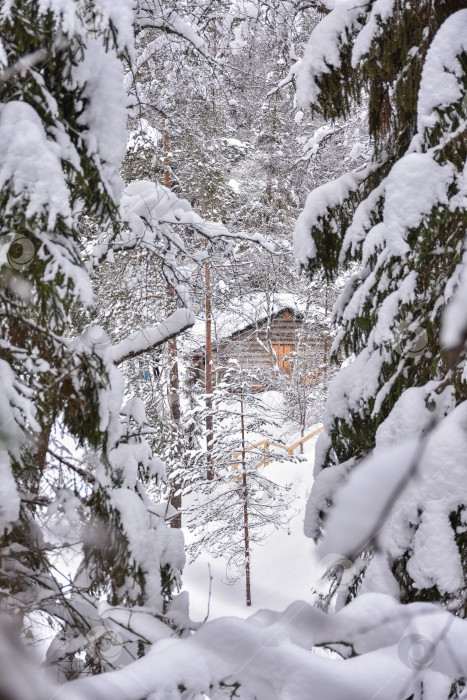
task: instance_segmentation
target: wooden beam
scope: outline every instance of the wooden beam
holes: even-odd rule
[[[287,451],[288,455],[292,456],[294,451],[301,445],[323,431],[323,426],[322,426],[307,436],[288,446],[272,441],[266,440],[266,439],[252,445],[244,450],[245,452],[250,451],[258,447],[264,446],[265,452],[269,454],[264,459],[254,466],[258,468],[263,465],[269,464],[271,460],[269,453],[269,448],[271,445]],[[243,450],[234,454],[234,459],[236,459],[243,454]],[[234,463],[231,470],[238,470],[239,466],[239,463]]]
[[[289,449],[293,451],[302,444],[318,434],[318,433],[322,432],[323,428],[324,427],[321,427],[309,435],[301,439],[292,445],[287,449]]]

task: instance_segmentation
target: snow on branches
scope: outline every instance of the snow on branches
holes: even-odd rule
[[[321,105],[330,116],[345,118],[349,104],[360,104],[355,79],[369,89],[369,128],[374,140],[373,163],[365,169],[349,173],[311,193],[295,230],[295,254],[310,271],[322,265],[331,277],[339,267],[353,260],[358,266],[335,307],[334,318],[341,327],[332,350],[357,355],[333,380],[324,419],[325,431],[318,443],[317,476],[307,509],[307,533],[317,539],[325,533],[321,551],[325,557],[336,551],[356,562],[352,581],[343,600],[364,591],[386,591],[402,600],[441,600],[463,615],[465,579],[464,546],[464,494],[460,492],[465,446],[465,311],[464,254],[467,217],[466,198],[467,59],[466,30],[467,12],[447,5],[439,15],[433,3],[418,2],[410,6],[388,0],[368,4],[342,2],[314,29],[299,78],[301,104]],[[351,55],[353,75],[347,76],[345,62]],[[418,12],[425,18],[421,27]]]

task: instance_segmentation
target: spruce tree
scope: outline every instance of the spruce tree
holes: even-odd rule
[[[53,4],[46,10],[38,3],[13,2],[1,8],[0,141],[3,156],[0,167],[2,315],[1,367],[7,398],[3,406],[1,442],[4,456],[2,461],[11,491],[3,489],[1,527],[6,528],[3,545],[19,538],[29,549],[29,558],[34,569],[42,566],[31,518],[41,506],[40,487],[54,424],[58,421],[81,445],[104,446],[108,437],[101,400],[112,384],[102,356],[86,342],[73,346],[63,338],[72,302],[90,303],[92,293],[78,246],[74,211],[83,206],[102,224],[114,217],[120,185],[114,169],[119,160],[118,148],[112,154],[99,123],[104,106],[106,78],[108,94],[123,97],[121,84],[122,70],[115,37],[109,24],[86,37],[85,18],[71,12],[65,19]],[[120,99],[107,127],[114,136],[125,134],[125,111]],[[90,27],[98,24],[99,8],[91,5],[87,17]],[[14,588],[18,594],[23,585],[16,569]],[[93,63],[102,66],[101,77],[93,72]]]
[[[461,0],[438,2],[431,0],[359,3],[349,0],[327,14],[311,35],[298,85],[298,96],[302,106],[314,106],[330,119],[346,118],[353,109],[367,107],[368,126],[374,146],[371,163],[311,192],[295,231],[295,252],[309,274],[322,267],[329,278],[335,278],[339,268],[352,262],[358,265],[335,307],[335,319],[340,328],[333,350],[357,355],[355,360],[341,372],[332,386],[325,416],[325,432],[318,445],[317,477],[307,510],[307,534],[319,539],[339,483],[371,452],[442,427],[452,411],[459,418],[466,395],[464,372],[464,327],[458,322],[457,334],[439,334],[447,308],[458,285],[467,225],[465,168],[467,153],[467,13]],[[459,457],[454,448],[443,453],[444,463],[431,464],[430,449],[425,451],[415,469],[422,481],[416,493],[406,494],[393,506],[390,522],[385,524],[385,544],[369,562],[367,557],[357,568],[367,570],[362,589],[389,591],[403,601],[444,600],[463,613],[463,596],[467,566],[464,523],[465,494],[459,484]],[[446,577],[444,557],[437,557],[436,536],[453,559]],[[365,542],[359,542],[360,550],[371,550],[375,533]],[[456,348],[450,350],[443,343],[444,337]]]
[[[77,219],[84,212],[97,230],[115,233],[120,229],[118,207],[123,185],[118,172],[126,145],[126,97],[123,86],[125,57],[130,58],[133,35],[134,12],[129,4],[63,3],[14,2],[0,5],[0,251],[0,372],[3,394],[0,412],[0,606],[34,642],[40,627],[31,620],[44,622],[49,640],[56,634],[47,656],[68,677],[113,666],[127,641],[129,657],[122,656],[120,664],[142,651],[133,638],[120,641],[117,656],[100,654],[96,645],[107,623],[102,621],[97,604],[105,598],[110,606],[142,606],[165,621],[184,560],[182,538],[165,527],[166,504],[154,504],[145,489],[163,475],[163,463],[154,458],[144,435],[145,412],[141,402],[131,400],[122,407],[123,382],[115,366],[120,360],[103,328],[91,325],[81,333],[73,333],[72,318],[91,310],[94,298]]]

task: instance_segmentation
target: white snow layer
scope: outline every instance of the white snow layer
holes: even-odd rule
[[[4,360],[0,358],[0,385],[2,389],[2,398],[0,405],[0,530],[6,529],[17,520],[19,513],[20,501],[15,478],[12,472],[12,457],[18,458],[20,450],[26,439],[26,435],[20,427],[27,423],[29,432],[37,433],[40,429],[35,416],[35,410],[32,403],[28,398],[28,388],[20,385],[9,364]]]
[[[352,67],[356,68],[359,62],[369,51],[373,40],[382,34],[384,30],[384,23],[391,15],[395,4],[395,0],[377,0],[372,5],[370,14],[364,26],[357,36],[353,46],[352,55]]]
[[[447,190],[454,177],[454,167],[449,162],[442,166],[434,161],[431,153],[410,153],[395,163],[387,179],[385,190],[384,219],[387,243],[392,254],[401,255],[409,250],[405,241],[408,229],[417,228],[425,216],[438,204],[447,204],[448,200]]]
[[[129,50],[131,55],[134,44],[134,32],[133,25],[135,20],[134,3],[130,0],[94,0],[91,14],[86,15],[82,5],[68,0],[40,0],[40,10],[44,15],[48,10],[54,15],[62,33],[71,35],[76,34],[82,35],[88,32],[92,33],[103,27],[108,27],[111,22],[117,33],[118,48],[122,50]],[[2,14],[8,17],[9,11],[9,2],[3,3]]]
[[[71,213],[69,202],[70,193],[64,180],[61,162],[61,150],[56,142],[48,139],[39,116],[32,106],[24,102],[12,101],[0,106],[0,141],[4,147],[0,164],[0,190],[9,185],[15,196],[9,197],[7,210],[3,213],[8,214],[13,206],[23,201],[27,202],[26,217],[47,216],[47,227],[52,230],[59,215],[69,222]]]
[[[119,169],[125,153],[127,140],[126,127],[127,114],[126,107],[126,96],[123,86],[123,65],[114,52],[106,51],[103,38],[88,38],[84,60],[78,64],[74,71],[74,79],[84,86],[84,96],[87,100],[85,110],[79,118],[79,123],[89,127],[84,136],[88,152],[93,156],[105,186],[115,201],[119,200],[124,185],[119,173]]]
[[[463,9],[451,15],[440,28],[434,38],[428,50],[422,73],[418,99],[418,129],[421,133],[427,128],[433,127],[439,119],[439,110],[445,110],[448,106],[456,103],[465,96],[465,87],[462,83],[463,71],[459,58],[462,53],[467,53],[467,9]]]
[[[458,286],[451,302],[446,308],[443,316],[441,332],[441,340],[444,345],[449,348],[454,348],[463,342],[467,327],[467,252],[464,252],[462,264],[458,266]]]
[[[347,173],[333,181],[320,186],[311,191],[307,198],[304,208],[297,220],[294,233],[294,241],[293,252],[298,261],[304,265],[316,256],[316,246],[310,232],[311,228],[319,224],[319,218],[326,213],[328,209],[344,202],[350,193],[355,192],[362,181],[368,174],[366,169],[358,172]],[[340,233],[336,229],[336,234]]]
[[[168,339],[188,328],[195,323],[195,317],[192,311],[185,308],[180,308],[163,321],[153,327],[149,327],[132,333],[127,338],[113,346],[112,351],[113,361],[117,364],[126,358],[152,348],[163,343]]]
[[[322,75],[330,73],[332,68],[338,68],[341,62],[340,47],[347,39],[347,34],[352,32],[356,28],[360,26],[358,20],[364,11],[361,3],[354,0],[345,0],[336,5],[335,9],[320,21],[311,34],[306,47],[303,59],[299,66],[299,70],[297,78],[297,104],[304,109],[316,103],[321,90],[319,84]]]
[[[224,618],[208,623],[186,639],[161,638],[158,620],[151,622],[146,614],[144,622],[146,635],[159,639],[146,656],[118,670],[73,681],[59,690],[62,700],[99,700],[112,696],[112,700],[138,700],[143,696],[160,700],[179,697],[179,688],[184,687],[193,699],[207,692],[215,698],[223,695],[217,684],[240,684],[239,697],[260,700],[309,700],[311,691],[314,700],[360,700],[377,697],[381,700],[394,700],[412,695],[423,681],[424,696],[438,700],[446,700],[450,685],[445,680],[467,673],[467,621],[453,616],[444,609],[425,604],[402,605],[388,596],[373,593],[362,596],[334,615],[328,614],[299,600],[282,612],[260,611],[247,620]],[[309,652],[314,646],[340,639],[349,640],[358,655],[344,660]],[[436,652],[422,668],[410,664],[410,634],[436,643]],[[404,639],[409,647],[404,657]]]
[[[391,414],[378,430],[375,452],[352,471],[346,484],[340,489],[335,498],[335,505],[326,523],[326,536],[319,549],[322,555],[337,552],[343,556],[355,556],[377,536],[384,550],[393,561],[410,547],[408,570],[418,588],[431,588],[436,583],[441,593],[453,593],[463,586],[462,567],[449,516],[461,509],[465,520],[465,504],[467,500],[467,484],[463,457],[467,450],[467,435],[465,429],[467,418],[467,404],[460,404],[421,441],[416,437],[426,431],[434,414],[426,409],[426,398],[435,396],[432,386],[409,390],[401,398]],[[438,397],[439,404],[434,410],[443,415],[453,402],[449,391]],[[398,433],[398,445],[394,446],[394,423],[406,426],[405,436]],[[322,480],[327,470],[323,470],[317,478]],[[457,488],[453,490],[452,483],[457,483]]]

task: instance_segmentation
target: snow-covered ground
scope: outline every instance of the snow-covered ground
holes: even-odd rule
[[[203,554],[185,568],[183,577],[184,589],[189,592],[191,619],[199,621],[204,620],[209,612],[209,619],[231,615],[247,617],[259,609],[264,608],[281,611],[296,600],[312,601],[311,585],[313,579],[314,543],[303,535],[303,520],[307,498],[311,488],[316,437],[304,444],[304,455],[307,459],[298,463],[273,463],[266,468],[267,477],[282,485],[291,484],[296,497],[294,506],[298,513],[290,522],[289,531],[275,531],[262,546],[253,545],[251,557],[251,581],[252,607],[247,607],[245,601],[245,577],[233,584],[227,583],[225,560]],[[191,534],[184,528],[185,539],[189,540]],[[212,577],[210,594],[210,576]]]

